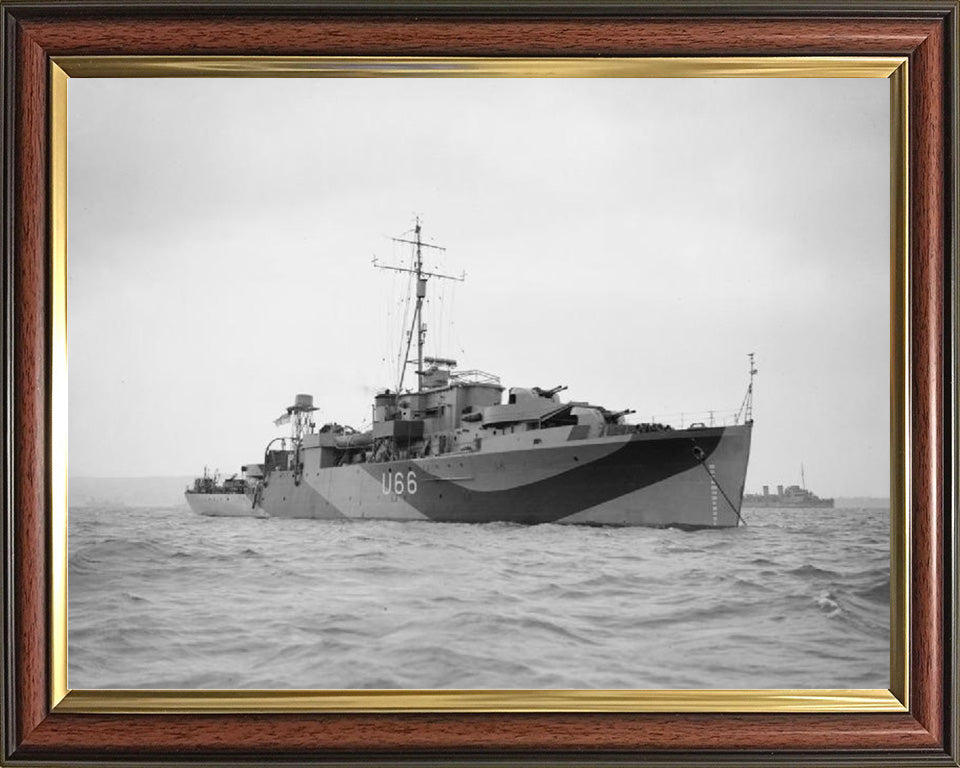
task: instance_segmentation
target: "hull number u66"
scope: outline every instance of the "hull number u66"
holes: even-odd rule
[[[400,471],[395,473],[387,472],[382,474],[382,494],[387,495],[392,494],[401,495],[407,494],[411,495],[416,494],[418,486],[415,472],[411,470],[405,474]]]

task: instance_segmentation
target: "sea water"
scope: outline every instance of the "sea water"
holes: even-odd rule
[[[576,688],[601,689],[720,688],[886,688],[889,680],[889,509],[744,510],[745,528],[689,532],[667,529],[333,521],[202,517],[183,506],[123,506],[95,503],[69,511],[69,687],[74,688]]]

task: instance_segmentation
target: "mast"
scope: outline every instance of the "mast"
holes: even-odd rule
[[[738,423],[742,414],[745,418],[744,424],[752,424],[753,420],[752,413],[754,377],[758,372],[755,366],[755,353],[748,353],[749,363],[749,381],[748,388],[741,405],[736,415],[735,422]]]
[[[415,310],[412,324],[407,334],[405,356],[396,393],[401,393],[406,366],[410,364],[410,349],[415,332],[417,340],[417,375],[418,391],[422,389],[423,365],[423,350],[427,329],[422,320],[422,307],[426,294],[427,278],[432,277],[463,282],[466,274],[458,277],[423,270],[422,248],[431,248],[444,252],[446,248],[422,242],[421,234],[421,222],[417,215],[414,228],[415,240],[396,237],[390,238],[395,242],[404,243],[414,246],[414,264],[412,269],[387,265],[380,265],[375,256],[373,263],[376,268],[408,273],[414,275],[417,281]]]
[[[418,217],[416,217],[415,230],[416,242],[415,246],[416,252],[415,257],[417,284],[416,320],[418,361],[416,372],[418,377],[418,392],[422,387],[423,351],[423,346],[426,329],[422,321],[422,304],[426,294],[426,280],[423,276],[422,263],[422,256],[421,225]]]

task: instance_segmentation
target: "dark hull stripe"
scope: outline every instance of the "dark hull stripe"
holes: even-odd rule
[[[698,445],[706,462],[716,449],[724,430],[710,434],[700,434],[695,439],[685,436],[657,439],[634,439],[624,443],[618,450],[550,477],[513,488],[494,491],[476,491],[428,473],[412,462],[364,465],[364,469],[379,482],[384,472],[414,470],[423,477],[416,494],[405,496],[404,500],[431,520],[446,522],[486,522],[499,521],[526,524],[550,523],[631,492],[653,485],[697,466],[701,461],[693,451]],[[547,453],[554,452],[560,465],[577,453],[577,446],[567,444],[561,447],[537,449]]]

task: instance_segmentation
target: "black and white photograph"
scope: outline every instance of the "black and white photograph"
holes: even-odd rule
[[[890,81],[870,78],[430,77],[319,77],[315,78],[74,78],[68,83],[68,684],[72,689],[886,689],[890,684],[891,458]]]

